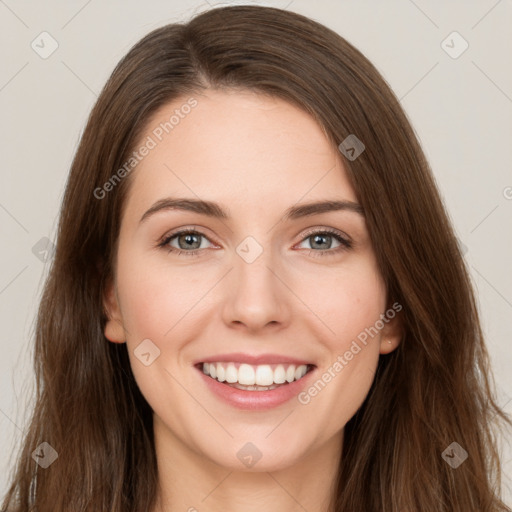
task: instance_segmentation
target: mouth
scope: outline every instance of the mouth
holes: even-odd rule
[[[256,365],[232,361],[202,362],[193,365],[206,376],[214,381],[239,390],[257,392],[270,391],[287,386],[302,379],[317,367],[313,364],[298,364],[286,363],[262,364]]]

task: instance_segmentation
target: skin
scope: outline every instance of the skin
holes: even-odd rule
[[[228,352],[289,354],[316,363],[318,379],[341,356],[363,330],[373,325],[390,306],[363,215],[350,211],[331,211],[295,220],[281,220],[288,206],[332,198],[358,202],[337,149],[330,144],[320,126],[308,114],[284,101],[247,91],[210,90],[194,96],[199,103],[136,167],[122,218],[115,277],[104,298],[109,317],[104,334],[112,342],[127,343],[132,369],[141,391],[154,411],[154,432],[159,474],[158,504],[153,512],[184,510],[265,511],[327,511],[341,454],[344,427],[362,404],[370,389],[380,355],[396,350],[401,338],[400,314],[390,321],[307,405],[293,399],[280,406],[264,411],[243,411],[226,404],[210,392],[192,363],[205,357]],[[212,200],[229,210],[231,219],[215,219],[192,211],[162,210],[140,223],[141,216],[158,200],[168,196]],[[174,231],[193,227],[205,235],[197,239],[198,256],[179,255],[156,246],[160,239]],[[318,246],[308,230],[337,229],[352,240],[352,248],[335,252],[341,243],[329,236]],[[142,141],[188,99],[184,97],[161,108],[148,123]],[[250,235],[264,248],[262,254],[251,264],[238,255],[235,248]],[[133,353],[143,339],[149,339],[160,349],[160,355],[147,367]],[[235,454],[250,440],[263,455],[252,468],[245,467]],[[169,245],[189,251],[183,238],[175,237]],[[331,253],[316,254],[322,249]]]

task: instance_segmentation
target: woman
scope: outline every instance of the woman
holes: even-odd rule
[[[56,251],[38,315],[35,356],[38,392],[34,414],[3,509],[46,511],[297,510],[320,511],[511,511],[499,498],[500,465],[494,433],[499,419],[509,427],[510,421],[493,399],[488,358],[468,274],[427,162],[399,102],[372,64],[338,34],[304,16],[273,8],[239,6],[209,10],[184,25],[167,25],[148,34],[119,63],[94,106],[73,163],[62,206]]]

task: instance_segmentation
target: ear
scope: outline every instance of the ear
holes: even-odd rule
[[[110,280],[106,288],[103,303],[105,311],[107,314],[107,321],[105,325],[104,332],[105,337],[111,342],[120,343],[126,342],[126,336],[122,320],[121,310],[120,309],[114,282]]]
[[[399,345],[404,334],[402,306],[396,303],[392,307],[387,310],[385,315],[387,321],[384,321],[384,326],[381,332],[380,345],[380,354],[388,354],[395,350]],[[391,311],[395,313],[393,317]]]

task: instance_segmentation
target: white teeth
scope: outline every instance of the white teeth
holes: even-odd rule
[[[216,366],[217,379],[219,382],[223,382],[226,380],[225,377],[225,369],[222,365],[218,364]]]
[[[297,369],[295,371],[295,380],[297,380],[304,376],[306,372],[306,367],[304,365],[297,367]]]
[[[283,365],[278,365],[274,371],[274,382],[278,384],[281,384],[285,382],[286,378],[286,373],[284,368]]]
[[[221,362],[215,363],[203,363],[203,373],[221,382],[232,384],[241,385],[240,389],[255,389],[262,390],[262,386],[268,389],[274,389],[274,385],[288,383],[301,379],[307,373],[308,365],[285,365],[287,364],[270,365],[266,364],[254,366],[243,363],[240,364],[231,362],[227,363]]]
[[[227,366],[225,374],[226,380],[229,383],[236,383],[238,380],[238,372],[234,364],[230,362]]]
[[[252,385],[256,384],[255,376],[255,372],[252,366],[245,364],[241,364],[238,370],[238,383],[244,385]]]
[[[268,386],[274,384],[274,373],[269,365],[259,365],[256,370],[255,381],[257,385],[262,386]]]

